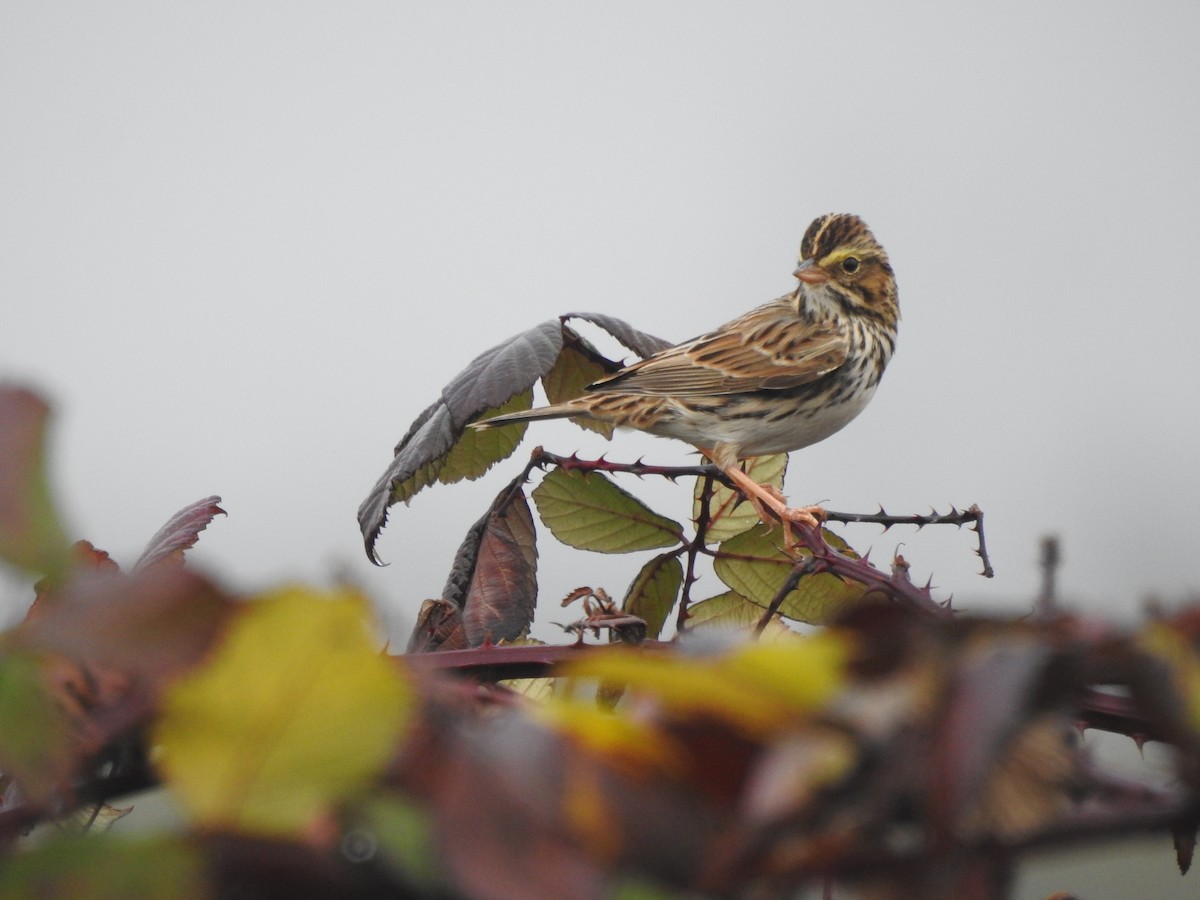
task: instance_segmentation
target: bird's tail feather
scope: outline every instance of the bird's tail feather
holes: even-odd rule
[[[470,423],[470,427],[477,429],[487,429],[527,421],[564,418],[579,415],[584,413],[570,402],[544,407],[499,415],[486,419]]]

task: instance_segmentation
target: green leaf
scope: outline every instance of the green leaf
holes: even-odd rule
[[[44,401],[32,391],[15,387],[0,387],[0,559],[31,573],[58,577],[69,563],[69,546],[53,504],[45,470],[45,434],[49,411]]]
[[[439,459],[425,464],[415,470],[409,478],[392,486],[392,502],[402,502],[406,503],[416,494],[428,486],[437,482],[440,471],[444,463],[444,459]]]
[[[710,518],[705,537],[708,543],[725,541],[760,524],[760,518],[750,502],[740,502],[743,494],[716,482],[709,504]],[[782,489],[788,458],[786,453],[747,459],[746,472],[756,482]],[[693,521],[699,521],[704,477],[697,479],[694,490]]]
[[[683,580],[683,566],[674,554],[663,554],[652,559],[642,568],[631,585],[623,601],[623,612],[642,618],[647,624],[647,637],[653,639],[658,638],[670,612],[676,603]]]
[[[615,882],[612,891],[613,900],[680,900],[684,895],[649,882],[635,878],[626,878]]]
[[[717,576],[730,588],[752,602],[764,608],[768,607],[797,562],[781,550],[783,536],[780,527],[768,528],[761,524],[720,544],[714,566]],[[780,614],[797,621],[818,625],[863,596],[866,590],[861,584],[845,581],[830,572],[803,577],[798,586],[785,597],[779,609]],[[824,537],[831,545],[850,555],[854,555],[839,537],[823,530]]]
[[[763,607],[750,601],[733,591],[726,592],[690,605],[685,626],[688,630],[733,631],[749,631],[757,626],[764,612]],[[791,633],[781,617],[775,615],[759,639],[779,638]]]
[[[560,542],[579,549],[610,553],[622,553],[672,546],[681,540],[681,525],[654,512],[599,472],[587,472],[556,469],[547,475],[532,494],[542,520]]]
[[[541,380],[550,404],[560,403],[579,397],[589,385],[610,373],[604,366],[577,349],[567,344],[563,348],[552,369]],[[573,417],[571,421],[583,428],[595,431],[610,438],[616,427],[611,424],[584,417]]]
[[[408,477],[391,482],[389,503],[394,502],[407,502],[422,489],[434,483],[450,484],[464,479],[474,480],[482,476],[495,464],[511,455],[524,436],[528,423],[519,423],[514,425],[483,430],[465,429],[442,455],[430,458],[409,472]],[[478,418],[486,418],[503,413],[529,409],[532,405],[532,389],[517,394],[501,405],[487,409]],[[381,519],[377,527],[383,527]]]
[[[763,607],[750,601],[733,590],[689,605],[687,623],[688,629],[709,628],[726,628],[737,629],[754,626],[763,615]]]
[[[200,826],[282,836],[301,834],[317,817],[380,774],[395,752],[413,700],[409,689],[392,662],[379,652],[369,627],[367,601],[347,590],[322,594],[290,587],[245,604],[207,665],[168,688],[154,738],[161,751],[158,767]]]
[[[401,872],[405,882],[430,894],[435,893],[440,884],[433,824],[425,811],[413,803],[397,797],[377,796],[366,801],[356,810],[371,835],[377,840],[382,857],[389,867]]]
[[[71,900],[109,900],[114,897],[135,900],[198,900],[211,895],[206,888],[201,859],[198,852],[181,838],[168,836],[133,839],[109,835],[91,835],[86,837],[60,837],[46,841],[27,851],[7,856],[0,870],[0,895],[7,900],[42,900],[61,897]]]
[[[25,795],[35,803],[48,800],[55,789],[69,781],[75,762],[68,721],[57,700],[48,690],[41,666],[36,658],[27,653],[13,652],[0,657],[0,771],[15,778]]]
[[[511,455],[524,436],[528,423],[519,423],[513,425],[482,430],[466,429],[444,458],[437,473],[437,478],[441,483],[450,484],[464,479],[475,480],[484,474],[495,464]],[[495,415],[525,410],[531,408],[533,397],[532,390],[525,390],[501,405],[488,410],[478,418],[489,418]]]

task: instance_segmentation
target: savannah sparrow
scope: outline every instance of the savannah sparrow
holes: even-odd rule
[[[529,420],[582,416],[689,442],[720,467],[765,520],[814,527],[823,511],[818,507],[790,508],[774,488],[756,483],[738,465],[740,459],[795,450],[823,440],[848,424],[869,402],[894,351],[899,314],[896,284],[887,255],[860,217],[848,214],[830,214],[814,220],[801,241],[796,290],[753,310],[708,333],[657,353],[590,385],[581,397],[556,405],[493,417],[473,424],[481,429]]]

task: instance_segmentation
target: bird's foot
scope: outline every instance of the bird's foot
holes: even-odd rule
[[[797,538],[796,529],[801,527],[807,530],[817,530],[825,519],[826,511],[820,506],[790,507],[783,505],[779,508],[759,509],[760,518],[769,525],[777,520],[782,527],[784,538],[784,548],[789,551],[803,543]]]
[[[724,470],[752,505],[764,524],[773,525],[777,522],[782,525],[786,550],[799,545],[795,532],[795,528],[818,529],[825,518],[825,510],[819,506],[801,507],[789,507],[783,494],[773,486],[757,483],[736,465]]]

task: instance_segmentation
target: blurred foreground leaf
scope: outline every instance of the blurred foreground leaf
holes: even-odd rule
[[[65,585],[50,592],[39,605],[36,614],[12,633],[13,644],[35,651],[53,651],[94,666],[116,670],[136,678],[154,692],[205,657],[226,626],[230,613],[238,607],[210,581],[186,569],[169,566],[152,566],[129,576],[108,565],[77,569]]]
[[[43,669],[38,660],[24,653],[5,653],[0,658],[0,771],[14,778],[26,796],[36,803],[48,802],[57,789],[66,789],[76,763],[68,721],[48,687]]]
[[[383,858],[389,866],[403,873],[405,881],[425,891],[433,892],[439,882],[439,870],[432,826],[427,812],[415,804],[395,797],[375,796],[356,807],[355,812],[377,842]]]
[[[8,900],[114,900],[200,900],[211,896],[206,887],[201,858],[194,848],[184,841],[172,836],[132,839],[103,835],[84,837],[59,837],[6,859],[0,869],[0,896]]]
[[[768,735],[795,725],[798,716],[804,716],[822,707],[843,685],[849,648],[845,638],[832,631],[773,643],[746,643],[718,657],[659,656],[618,647],[590,654],[563,667],[565,675],[625,683],[629,689],[654,697],[665,707],[683,715],[711,715],[754,736]]]
[[[69,546],[53,504],[46,476],[45,434],[49,411],[43,400],[30,390],[9,386],[0,386],[0,559],[27,572],[56,577],[63,572],[69,560]]]
[[[299,588],[276,591],[244,606],[209,663],[169,689],[154,738],[161,748],[161,770],[192,816],[203,826],[282,835],[299,833],[317,816],[378,775],[394,753],[411,705],[411,692],[388,659],[379,652],[369,630],[366,602],[348,590],[325,595]]]

